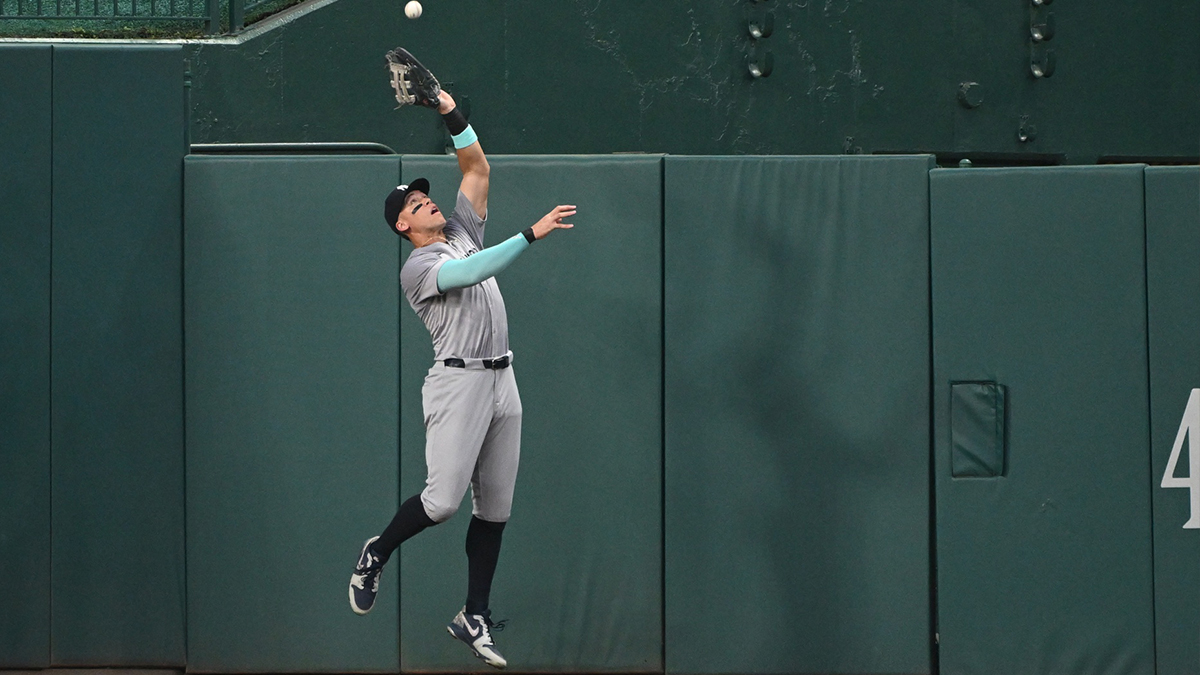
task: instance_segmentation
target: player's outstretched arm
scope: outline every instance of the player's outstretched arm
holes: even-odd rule
[[[438,109],[452,136],[460,169],[463,175],[460,189],[469,200],[480,219],[486,218],[490,167],[475,133],[459,110],[453,98],[446,91],[440,91]]]
[[[463,288],[477,284],[501,272],[514,261],[533,241],[540,240],[556,229],[570,229],[574,225],[563,222],[563,218],[569,217],[577,213],[576,207],[569,205],[559,205],[531,227],[499,244],[485,249],[465,259],[452,259],[444,261],[438,271],[437,280],[438,290],[443,293],[453,289]]]

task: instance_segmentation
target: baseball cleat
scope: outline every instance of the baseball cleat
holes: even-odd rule
[[[365,542],[354,572],[351,577],[349,588],[349,599],[352,610],[359,615],[366,615],[372,608],[378,591],[379,577],[383,568],[383,564],[370,546],[374,542],[380,537],[376,536]]]
[[[464,607],[447,627],[448,632],[454,637],[466,644],[476,656],[492,667],[502,669],[506,667],[506,661],[496,648],[490,633],[490,628],[495,627],[499,630],[503,627],[492,622],[490,618],[490,610],[482,614],[467,614]]]

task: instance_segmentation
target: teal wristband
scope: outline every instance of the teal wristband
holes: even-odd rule
[[[463,149],[473,144],[478,141],[478,138],[472,127],[468,124],[465,130],[458,134],[451,136],[456,149]]]

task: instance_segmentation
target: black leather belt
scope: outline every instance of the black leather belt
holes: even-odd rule
[[[509,356],[506,355],[495,359],[481,359],[482,365],[487,369],[493,369],[497,370],[507,368],[510,364]],[[448,358],[443,361],[444,365],[448,367],[461,368],[466,368],[466,363],[463,359],[455,358]]]

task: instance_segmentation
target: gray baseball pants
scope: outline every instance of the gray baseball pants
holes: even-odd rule
[[[467,368],[450,367],[439,361],[429,371],[422,388],[422,399],[426,432],[426,458],[428,478],[420,499],[426,513],[437,524],[452,517],[458,509],[468,485],[472,488],[474,515],[483,520],[500,523],[509,520],[519,462],[522,408],[512,365],[498,370],[485,369],[479,359],[466,359]]]

